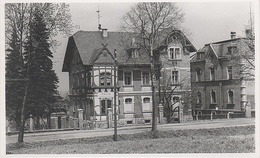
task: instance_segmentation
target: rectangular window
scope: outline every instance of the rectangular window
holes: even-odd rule
[[[150,82],[149,73],[150,72],[142,72],[142,75],[143,85],[149,85],[150,84],[149,80]]]
[[[111,73],[107,72],[102,72],[104,73],[100,73],[100,86],[110,86],[111,84]]]
[[[171,47],[173,48],[169,48],[169,59],[174,60],[181,59],[181,48],[177,47]]]
[[[197,68],[196,71],[196,81],[201,81],[201,72],[200,68]]]
[[[198,52],[197,55],[197,60],[202,60],[203,54],[202,52]]]
[[[89,72],[90,73],[86,73],[86,85],[87,87],[91,87],[91,73]]]
[[[101,100],[101,115],[107,115],[107,112],[108,108],[112,108],[112,101],[110,100]]]
[[[228,66],[227,69],[227,79],[232,79],[232,66]]]
[[[172,71],[172,84],[178,84],[179,82],[179,71]]]
[[[130,71],[125,71],[124,74],[124,84],[127,85],[131,85],[132,83],[132,75]]]

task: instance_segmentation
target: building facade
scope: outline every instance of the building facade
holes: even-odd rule
[[[62,71],[69,73],[69,96],[70,100],[69,115],[74,118],[79,118],[79,111],[82,111],[83,120],[86,122],[92,121],[99,128],[106,128],[113,125],[108,122],[113,120],[112,116],[114,112],[114,102],[116,99],[118,125],[145,124],[150,124],[152,121],[152,100],[151,77],[151,71],[150,56],[138,46],[138,39],[133,34],[124,32],[108,32],[105,28],[100,31],[79,31],[69,38]],[[181,31],[173,30],[159,40],[154,50],[155,57],[158,61],[155,67],[163,67],[157,72],[165,71],[171,83],[169,87],[181,87],[183,78],[190,79],[189,64],[189,52],[197,50],[194,47]],[[156,93],[156,104],[159,104],[159,85],[165,76],[161,77],[155,77]],[[181,88],[177,88],[173,96],[181,98],[183,91]],[[116,62],[115,59],[115,51],[116,53]],[[116,88],[116,96],[114,91]]]
[[[191,77],[192,93],[193,97],[192,101],[193,111],[193,116],[202,116],[211,114],[225,117],[229,113],[234,113],[243,116],[245,113],[247,107],[254,109],[254,70],[250,69],[250,60],[248,57],[254,58],[254,53],[249,48],[247,38],[236,38],[235,32],[231,32],[231,39],[207,44],[194,55],[191,60]]]

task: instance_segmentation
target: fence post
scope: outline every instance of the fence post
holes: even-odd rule
[[[161,124],[163,124],[163,107],[161,103],[159,105],[159,119]]]
[[[107,115],[108,119],[108,128],[112,128],[113,120],[112,108],[109,108],[107,109],[108,113],[108,117]]]
[[[79,111],[78,115],[80,116],[78,116],[79,120],[79,129],[82,130],[83,128],[83,109],[78,109],[78,113]]]
[[[29,131],[33,131],[33,118],[31,113],[30,115],[30,126]]]
[[[196,115],[196,119],[198,122],[199,118],[198,120],[198,115]]]

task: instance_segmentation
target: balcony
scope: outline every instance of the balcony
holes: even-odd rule
[[[228,103],[226,108],[229,109],[234,109],[235,105],[234,103]]]
[[[196,109],[201,109],[202,107],[202,103],[197,103],[195,106]]]
[[[212,103],[209,105],[209,109],[217,109],[217,103]]]

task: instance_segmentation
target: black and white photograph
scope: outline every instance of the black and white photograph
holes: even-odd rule
[[[1,157],[54,157],[158,157],[259,157],[259,101],[257,97],[259,86],[259,75],[255,72],[259,71],[259,50],[259,0],[205,1],[90,1],[12,1],[2,0],[1,5],[1,66],[0,70],[1,74]]]

